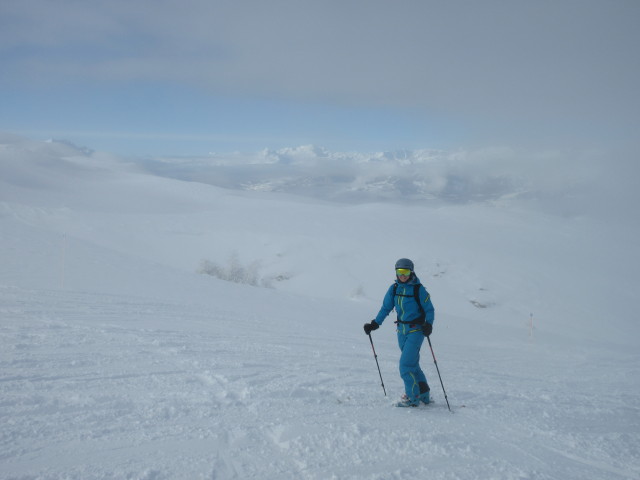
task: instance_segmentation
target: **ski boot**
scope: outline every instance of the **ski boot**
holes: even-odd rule
[[[400,401],[395,404],[396,407],[418,407],[420,403],[420,401],[419,397],[414,399],[409,398],[406,394],[403,394],[400,400]]]
[[[421,391],[419,398],[420,401],[425,404],[429,404],[430,400],[430,389],[429,385],[425,382],[421,382],[419,383],[420,393]]]

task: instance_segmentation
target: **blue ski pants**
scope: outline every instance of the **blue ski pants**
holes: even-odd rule
[[[399,366],[400,375],[404,382],[406,395],[410,398],[417,398],[420,394],[419,382],[428,382],[419,364],[420,354],[420,349],[424,340],[424,336],[420,328],[416,331],[411,331],[407,333],[401,333],[399,330],[397,334],[399,347],[401,351]]]

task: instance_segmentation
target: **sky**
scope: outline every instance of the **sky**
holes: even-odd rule
[[[0,1],[0,130],[39,139],[56,138],[123,155],[202,155],[211,152],[252,151],[312,144],[339,151],[365,151],[507,145],[528,148],[635,149],[640,135],[640,56],[636,51],[640,41],[640,2],[634,0],[440,1],[424,0],[258,1],[188,0],[88,1],[66,0]]]

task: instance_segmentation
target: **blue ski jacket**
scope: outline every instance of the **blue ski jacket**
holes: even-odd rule
[[[415,285],[419,284],[418,296],[425,313],[425,321],[431,324],[434,324],[434,309],[428,292],[417,277],[414,273],[406,283],[402,283],[397,280],[389,288],[383,300],[382,306],[375,319],[377,324],[381,325],[393,309],[396,311],[399,331],[408,330],[421,324],[420,318],[422,314],[416,301],[414,293]],[[415,320],[416,324],[410,325]]]

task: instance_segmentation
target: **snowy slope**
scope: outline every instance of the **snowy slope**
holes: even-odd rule
[[[640,479],[639,332],[633,305],[638,287],[637,223],[618,223],[587,213],[554,215],[543,198],[534,203],[501,192],[499,197],[450,202],[445,198],[409,205],[393,193],[391,200],[374,202],[330,203],[316,197],[235,189],[171,178],[177,159],[158,177],[145,165],[57,143],[40,143],[3,136],[0,158],[0,479],[411,479]],[[401,392],[393,323],[389,320],[373,336],[388,397],[384,397],[371,349],[361,325],[373,317],[393,276],[392,264],[400,255],[413,258],[437,308],[433,344],[453,414],[448,411],[428,346],[424,346],[422,363],[431,384],[435,404],[414,411],[390,407]],[[202,274],[203,270],[240,283]],[[385,167],[394,173],[395,157]]]

